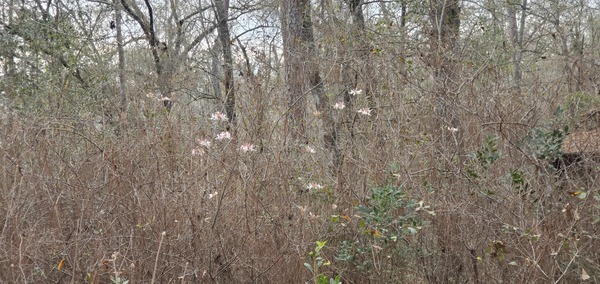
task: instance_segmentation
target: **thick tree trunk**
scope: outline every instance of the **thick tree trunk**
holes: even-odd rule
[[[302,67],[302,34],[303,14],[308,4],[308,0],[287,0],[284,4],[282,16],[282,27],[284,27],[283,37],[284,41],[285,72],[286,82],[286,90],[289,97],[289,112],[287,118],[287,126],[293,142],[305,143],[306,125],[305,127],[306,98],[304,94],[304,79]]]
[[[235,126],[236,119],[235,108],[235,93],[234,88],[233,65],[231,46],[232,45],[231,40],[228,20],[229,2],[228,0],[216,0],[214,1],[216,8],[215,7],[217,23],[217,28],[221,45],[221,49],[224,62],[224,72],[225,100],[225,110],[231,126]]]
[[[303,26],[305,30],[303,33],[308,49],[305,55],[306,62],[310,62],[308,66],[309,80],[315,105],[318,112],[321,113],[321,118],[324,130],[324,135],[323,137],[326,149],[332,153],[333,157],[333,166],[336,170],[341,164],[341,159],[337,144],[337,133],[335,124],[332,116],[330,102],[328,98],[325,94],[323,81],[320,75],[318,57],[314,40],[311,17],[310,16],[310,7],[307,7],[307,11],[304,20]]]
[[[284,50],[286,58],[286,78],[287,90],[290,97],[290,128],[292,139],[296,142],[306,143],[305,130],[305,93],[306,74],[308,78],[316,108],[320,115],[323,124],[324,132],[323,137],[326,149],[333,153],[333,167],[337,169],[342,161],[337,147],[337,137],[336,128],[331,111],[331,105],[328,98],[325,94],[323,83],[319,69],[319,65],[312,24],[310,2],[306,0],[287,0],[285,4],[285,14],[282,19],[286,28],[284,34]]]

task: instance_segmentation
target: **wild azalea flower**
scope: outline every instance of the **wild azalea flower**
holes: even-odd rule
[[[216,136],[216,140],[229,140],[231,139],[231,135],[230,132],[226,131],[224,131],[220,133]]]
[[[313,154],[316,153],[315,149],[311,147],[308,145],[306,145],[304,149],[305,151],[305,152]]]
[[[307,185],[307,189],[311,190],[314,189],[321,189],[324,187],[318,183],[314,182],[312,182]]]
[[[303,212],[303,214],[307,212],[308,207],[306,206],[302,206],[296,205],[301,212],[302,214]]]
[[[201,156],[205,154],[205,150],[200,148],[195,148],[193,149],[192,150],[192,156]]]
[[[240,151],[244,152],[244,153],[248,152],[252,152],[256,151],[255,146],[255,145],[249,143],[245,143],[240,146]]]
[[[216,192],[208,194],[208,198],[211,199],[214,197],[216,197],[218,194],[218,192],[214,191]]]
[[[200,139],[200,138],[196,140],[199,145],[208,148],[211,146],[211,141],[209,139],[205,138]]]
[[[349,91],[349,94],[352,95],[358,95],[362,94],[362,89],[353,89]]]
[[[452,133],[454,133],[458,131],[458,128],[452,127],[448,126],[450,127],[446,127],[448,128],[446,129]]]
[[[216,112],[212,114],[210,119],[214,121],[226,121],[228,120],[227,115],[219,111]]]
[[[338,102],[334,105],[333,106],[334,109],[341,110],[345,108],[344,102],[343,101],[339,101],[341,102]]]
[[[357,112],[363,115],[365,115],[370,116],[372,111],[370,108],[362,108],[358,110],[357,111]]]

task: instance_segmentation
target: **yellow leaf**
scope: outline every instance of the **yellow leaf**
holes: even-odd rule
[[[373,230],[373,236],[375,237],[379,237],[380,234],[379,234],[378,230]]]
[[[61,259],[58,264],[57,266],[57,270],[61,271],[60,270],[63,268],[65,260],[65,259]]]

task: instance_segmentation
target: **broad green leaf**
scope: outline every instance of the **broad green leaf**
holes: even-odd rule
[[[304,263],[304,265],[309,271],[313,272],[312,266],[308,263]]]

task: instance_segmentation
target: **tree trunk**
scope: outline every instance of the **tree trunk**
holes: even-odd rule
[[[457,155],[459,167],[463,165],[464,151],[462,144],[462,131],[457,109],[459,104],[458,83],[459,77],[456,59],[456,52],[460,35],[460,0],[431,0],[429,10],[432,29],[430,33],[431,59],[431,65],[434,70],[435,85],[434,90],[434,100],[436,116],[433,125],[433,137],[437,138],[437,145],[433,146],[433,159],[450,154],[452,156]],[[461,255],[443,232],[439,237],[439,244],[447,265],[445,270],[432,275],[439,282],[459,282],[464,275],[463,267],[467,265],[460,256]],[[441,223],[438,229],[444,232],[451,231],[452,227]],[[437,168],[434,168],[433,176],[437,175]],[[452,161],[451,157],[441,161]],[[452,131],[452,128],[458,128],[458,132]],[[452,165],[445,165],[444,168]]]
[[[302,28],[304,12],[308,4],[308,0],[287,0],[284,2],[283,13],[281,19],[282,20],[284,48],[285,66],[286,90],[289,97],[289,110],[287,118],[287,127],[293,141],[294,142],[306,143],[305,115],[306,101],[303,90],[304,80],[301,63],[302,55]]]
[[[306,6],[303,10],[305,14],[303,18],[302,30],[303,42],[307,45],[304,54],[304,62],[309,62],[307,73],[310,75],[309,80],[315,105],[318,112],[321,113],[321,118],[324,129],[323,137],[326,149],[332,153],[333,157],[333,166],[336,170],[341,164],[341,157],[337,145],[337,133],[335,124],[332,116],[330,102],[328,98],[325,94],[323,82],[320,74],[318,56],[315,43],[314,38],[309,2],[307,2]]]
[[[333,153],[333,167],[337,169],[341,163],[341,159],[337,146],[337,138],[336,127],[332,115],[330,102],[324,91],[323,81],[320,74],[319,65],[312,24],[310,2],[306,0],[286,0],[285,5],[285,15],[281,18],[286,28],[284,34],[284,48],[286,63],[286,78],[287,90],[290,97],[290,113],[289,117],[291,134],[294,142],[306,143],[305,130],[305,86],[306,78],[303,74],[307,74],[316,108],[319,113],[323,124],[324,132],[323,137],[326,149]]]
[[[127,0],[120,0],[125,12],[135,20],[143,32],[149,44],[157,76],[157,85],[162,97],[170,97],[173,90],[172,84],[172,80],[181,64],[186,58],[187,54],[205,38],[209,34],[217,27],[211,26],[193,38],[184,40],[187,35],[184,33],[183,26],[191,16],[186,16],[180,19],[177,12],[178,7],[175,2],[171,2],[170,6],[172,15],[172,19],[176,25],[176,30],[175,39],[172,44],[175,46],[168,47],[166,42],[161,42],[157,36],[155,31],[154,20],[154,13],[151,1],[144,0],[147,12],[147,15],[142,12],[135,1]],[[170,112],[173,100],[164,100],[165,108]],[[197,11],[192,12],[190,15],[203,12],[206,8],[199,7]]]
[[[215,44],[210,48],[211,62],[211,68],[210,81],[213,91],[215,97],[219,97],[221,93],[220,76],[217,75],[220,74],[221,59],[220,59],[219,55],[221,48],[219,40],[215,40]]]
[[[363,0],[349,0],[349,6],[353,21],[354,27],[354,37],[358,39],[359,44],[358,48],[359,52],[358,56],[360,57],[363,65],[362,68],[356,68],[359,70],[363,70],[362,75],[364,83],[364,88],[363,90],[368,102],[370,110],[371,109],[374,116],[376,113],[376,106],[372,90],[372,86],[375,85],[374,80],[371,56],[371,47],[366,37],[366,26],[362,7],[363,3]],[[346,90],[348,93],[350,90]],[[349,94],[346,95],[350,97]],[[350,101],[349,97],[348,101]]]
[[[513,77],[513,84],[514,90],[516,95],[521,95],[522,91],[521,88],[522,72],[521,67],[522,55],[524,32],[525,22],[526,16],[527,0],[523,0],[523,1],[520,5],[515,3],[508,3],[509,25],[511,41],[513,49],[513,66],[514,70]],[[521,12],[520,25],[517,30],[516,6],[521,6]]]
[[[453,139],[448,135],[448,131],[444,131],[446,127],[459,127],[459,120],[456,114],[456,106],[458,103],[457,83],[459,77],[457,73],[454,55],[459,38],[460,24],[460,0],[435,0],[430,2],[430,17],[432,29],[430,33],[431,59],[431,65],[434,70],[435,85],[434,90],[434,101],[436,113],[439,119],[435,126],[435,132],[442,133],[442,140],[448,143],[452,143]]]
[[[235,110],[235,95],[234,88],[233,65],[231,46],[232,45],[228,23],[229,0],[216,0],[214,1],[216,8],[215,8],[217,23],[217,28],[221,45],[221,49],[224,62],[224,72],[225,100],[225,110],[231,126],[235,126],[236,117]]]
[[[126,88],[125,67],[125,59],[123,42],[122,29],[122,17],[121,13],[122,9],[122,5],[119,0],[114,0],[115,16],[115,27],[117,36],[118,56],[118,76],[119,80],[120,100],[120,120],[121,128],[125,128],[126,124],[127,98]]]

